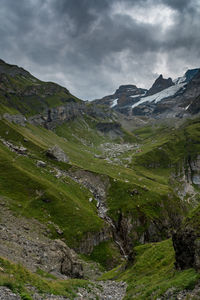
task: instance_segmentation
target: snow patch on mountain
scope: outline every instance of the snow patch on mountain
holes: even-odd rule
[[[111,108],[115,107],[118,103],[118,98],[116,99],[114,99],[110,107]]]
[[[145,93],[136,95],[130,96],[132,98],[136,98],[140,97],[145,96],[146,92]]]
[[[150,96],[144,97],[139,101],[131,106],[134,108],[143,103],[148,102],[153,102],[157,103],[162,100],[166,98],[168,98],[174,96],[179,92],[183,90],[186,83],[180,83],[163,90],[160,92]]]

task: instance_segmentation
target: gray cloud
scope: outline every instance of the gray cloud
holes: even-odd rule
[[[113,92],[121,84],[131,83],[144,87],[149,87],[159,73],[169,76],[179,76],[188,68],[200,66],[200,55],[199,20],[200,8],[198,0],[100,0],[1,0],[0,19],[0,40],[1,58],[8,62],[17,64],[26,68],[36,76],[44,80],[55,81],[67,87],[73,93],[83,99],[94,99]]]

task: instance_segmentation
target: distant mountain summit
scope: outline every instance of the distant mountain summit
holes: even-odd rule
[[[149,96],[157,93],[169,87],[174,85],[174,84],[171,78],[165,79],[163,78],[162,73],[156,80],[146,94],[146,96]]]
[[[121,85],[115,92],[114,94],[106,96],[101,99],[93,100],[97,104],[102,104],[109,105],[111,109],[112,108],[122,113],[127,114],[129,113],[129,110],[132,105],[140,100],[140,98],[146,94],[147,90],[142,88],[139,88],[135,85]]]
[[[181,118],[190,114],[198,113],[200,110],[199,98],[200,100],[200,68],[188,70],[183,76],[173,80],[171,78],[165,79],[162,74],[157,78],[149,90],[138,88],[134,85],[124,85],[119,87],[113,95],[106,96],[101,99],[95,100],[96,103],[108,105],[115,110],[126,115],[145,116],[149,116],[155,118],[171,118],[176,117]]]

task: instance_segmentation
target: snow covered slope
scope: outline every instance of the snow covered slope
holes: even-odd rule
[[[184,88],[187,83],[185,81],[184,83],[180,83],[176,84],[175,85],[168,88],[160,92],[150,96],[140,98],[142,99],[136,103],[132,105],[132,109],[133,108],[143,103],[148,102],[153,102],[157,103],[162,100],[173,96],[173,97],[177,95],[178,93],[183,92]]]

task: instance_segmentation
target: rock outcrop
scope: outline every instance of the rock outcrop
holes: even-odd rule
[[[26,117],[20,114],[15,114],[11,115],[7,113],[6,112],[3,116],[3,118],[10,122],[23,126],[25,126],[25,125],[27,121]]]
[[[56,145],[54,146],[53,147],[48,149],[46,153],[47,156],[58,161],[68,163],[69,161],[69,159],[65,153],[59,146]]]
[[[97,130],[106,135],[107,135],[112,139],[125,135],[124,134],[122,130],[121,124],[112,122],[113,123],[109,122],[104,122],[106,123],[101,122],[96,125]]]
[[[20,155],[27,155],[27,148],[23,147],[24,146],[19,146],[15,145],[12,143],[1,138],[0,137],[0,141],[13,152],[14,152]]]
[[[195,267],[196,266],[195,253],[195,241],[197,237],[193,230],[188,228],[180,230],[178,230],[173,233],[173,244],[175,252],[175,267],[178,269],[182,270]]]
[[[195,210],[192,215],[186,218],[180,227],[180,228],[175,231],[174,232],[172,236],[173,244],[175,252],[175,267],[180,270],[182,270],[190,268],[194,268],[198,271],[200,272],[200,224],[199,220],[200,212],[200,206],[198,206]]]

